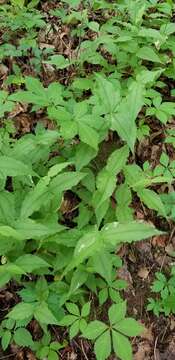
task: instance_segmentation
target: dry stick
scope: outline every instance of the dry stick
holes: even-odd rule
[[[160,343],[162,343],[166,334],[168,328],[170,324],[168,322],[167,326],[166,326],[160,341],[162,342]]]
[[[156,349],[158,340],[158,335],[155,341],[154,348],[154,360],[158,360],[156,353]]]
[[[88,358],[85,352],[83,344],[83,341],[81,339],[80,343],[81,341],[81,348],[84,356],[86,360],[88,360]]]
[[[0,360],[8,359],[8,358],[13,356],[13,357],[17,355],[18,352],[16,352],[16,353],[3,356],[4,357],[0,357]]]

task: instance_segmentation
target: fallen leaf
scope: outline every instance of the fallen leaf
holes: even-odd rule
[[[152,239],[152,244],[155,248],[157,246],[161,247],[165,247],[167,239],[167,236],[165,235],[160,235],[158,236],[154,236]]]
[[[173,316],[170,320],[170,329],[171,331],[175,329],[175,319]]]
[[[172,256],[175,252],[175,250],[172,244],[168,244],[165,248],[165,252],[170,256]]]
[[[143,268],[140,268],[138,272],[138,276],[144,280],[147,279],[147,278],[149,274],[149,270],[145,267],[141,267]]]
[[[144,332],[139,336],[143,339],[149,340],[150,342],[154,341],[154,336],[152,330],[153,324],[148,328],[146,328],[146,326]]]
[[[134,356],[134,360],[149,360],[150,358],[150,354],[152,349],[151,348],[150,344],[147,342],[142,342],[138,344],[138,350],[136,354]]]
[[[125,263],[124,266],[118,270],[117,275],[118,278],[126,281],[130,287],[132,286],[133,282],[131,275],[127,268],[127,266]]]

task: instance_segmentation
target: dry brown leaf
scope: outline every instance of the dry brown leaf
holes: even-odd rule
[[[146,326],[144,332],[139,336],[143,339],[149,340],[151,342],[155,341],[154,340],[154,336],[152,331],[152,327],[153,323],[149,328],[146,328]]]
[[[16,103],[14,108],[13,109],[8,115],[8,117],[12,119],[21,113],[23,113],[27,111],[28,106],[27,104],[23,104],[23,105],[19,103]]]
[[[124,266],[117,271],[117,277],[120,279],[124,280],[128,283],[129,287],[131,287],[133,283],[132,277],[130,273],[127,268],[127,266],[125,263]]]
[[[173,254],[175,250],[172,244],[168,244],[165,248],[165,252],[170,256],[172,256],[172,252]]]
[[[167,239],[167,236],[165,235],[160,235],[158,236],[154,236],[152,239],[152,244],[155,248],[157,246],[161,247],[165,247]]]
[[[134,356],[134,360],[150,360],[151,348],[150,344],[147,342],[142,342],[138,344],[138,350],[136,354]]]
[[[171,331],[175,329],[175,319],[173,316],[170,320],[170,329]]]
[[[143,268],[140,268],[138,272],[138,276],[144,280],[147,279],[147,278],[149,274],[149,270],[145,267],[141,267]]]

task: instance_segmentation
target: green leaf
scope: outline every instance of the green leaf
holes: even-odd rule
[[[71,326],[69,330],[70,339],[71,339],[77,335],[79,331],[79,320],[78,320],[74,322]]]
[[[30,273],[35,270],[43,268],[47,268],[51,265],[44,260],[38,256],[30,254],[24,254],[15,261],[16,266],[17,265],[25,271],[23,272]]]
[[[137,192],[137,193],[140,198],[141,201],[149,208],[157,211],[159,214],[164,216],[165,217],[166,217],[166,213],[164,205],[160,197],[157,193],[152,190],[148,189],[142,189]]]
[[[23,240],[23,235],[17,230],[16,230],[9,226],[7,226],[3,225],[5,226],[0,226],[0,235],[4,236],[2,237],[7,237],[18,240]]]
[[[32,175],[36,175],[31,168],[22,162],[13,158],[6,156],[1,155],[0,158],[0,175],[1,177],[8,176],[13,176],[13,177],[17,176]]]
[[[113,152],[112,153],[109,157],[107,161],[106,169],[113,174],[114,174],[117,176],[119,173],[123,168],[126,163],[127,159],[129,155],[129,149],[127,145],[125,145],[118,149]]]
[[[82,142],[86,143],[88,145],[96,150],[98,149],[99,136],[97,132],[91,127],[86,124],[82,123],[84,122],[79,122],[78,127],[79,136]]]
[[[115,151],[109,156],[106,167],[98,174],[97,179],[97,192],[101,194],[100,199],[97,203],[96,207],[98,208],[103,203],[110,197],[115,189],[116,185],[116,177],[120,171],[121,171],[125,164],[127,160],[129,153],[129,151],[128,146],[123,146],[123,147]],[[94,193],[94,201],[95,199],[96,193]]]
[[[7,225],[8,223],[9,227],[13,222],[15,217],[15,201],[13,193],[6,191],[1,191],[0,194],[0,221]]]
[[[66,317],[65,315],[61,321],[59,321],[59,326],[69,326],[74,323],[77,319],[77,316],[73,315],[66,315]]]
[[[90,231],[90,232],[86,234],[78,241],[74,251],[74,255],[72,260],[67,267],[64,272],[62,276],[66,276],[64,275],[71,270],[75,267],[76,267],[80,264],[87,258],[93,254],[97,251],[98,251],[103,247],[103,243],[100,240],[99,232],[97,231]]]
[[[126,141],[132,152],[134,152],[134,147],[137,136],[137,128],[135,122],[136,119],[141,109],[144,104],[144,87],[142,83],[137,81],[134,81],[128,90],[128,93],[126,97],[121,102],[116,113],[112,115],[111,120],[111,129],[117,131],[120,137],[125,141]]]
[[[122,360],[131,360],[133,359],[132,354],[132,349],[131,345],[129,341],[125,336],[121,334],[116,332],[117,331],[112,330],[113,347],[116,355],[118,357]]]
[[[132,318],[127,318],[120,321],[120,322],[115,325],[115,329],[121,333],[128,336],[137,336],[141,334],[143,332],[144,328],[144,327],[135,320]]]
[[[81,317],[87,317],[88,316],[90,312],[91,302],[88,302],[84,304],[81,310]]]
[[[51,311],[48,307],[48,306],[45,302],[41,302],[36,308],[35,306],[34,312],[34,316],[37,321],[42,324],[51,325],[58,325],[58,322],[54,315],[53,315]]]
[[[84,271],[82,270],[84,269],[76,269],[78,270],[74,271],[71,281],[69,294],[70,293],[72,295],[74,293],[86,282],[88,275],[88,273]]]
[[[44,236],[48,236],[54,233],[55,233],[55,229],[52,230],[52,228],[48,226],[38,223],[35,221],[31,219],[23,219],[25,220],[19,219],[21,220],[17,221],[15,226],[16,228],[16,230],[19,234],[22,240],[23,239],[32,239],[39,238]]]
[[[98,273],[107,281],[108,285],[111,285],[113,272],[112,274],[113,265],[112,261],[111,256],[108,251],[100,251],[100,257],[98,253],[92,257],[93,263],[94,272],[96,272]]]
[[[101,234],[103,238],[106,243],[110,243],[113,245],[115,245],[119,243],[139,241],[148,238],[152,236],[161,234],[163,232],[161,232],[157,230],[151,225],[141,222],[136,222],[135,221],[128,223],[124,224],[120,224],[116,222],[109,224],[105,225],[101,231]]]
[[[82,334],[84,332],[87,326],[87,323],[85,319],[80,319],[79,322],[79,329],[81,332]]]
[[[101,105],[104,107],[105,113],[113,113],[115,110],[120,100],[120,90],[117,85],[118,85],[116,81],[116,86],[114,86],[114,84],[102,76],[98,74],[96,74],[98,90],[97,88],[97,95],[99,96],[100,104]],[[110,95],[113,94],[113,96]]]
[[[33,316],[34,310],[34,305],[32,304],[22,302],[18,304],[8,313],[8,317],[17,321],[19,320],[23,320],[28,318],[32,316]]]
[[[44,177],[46,178],[41,179],[38,183],[33,190],[28,193],[27,194],[22,203],[20,217],[23,218],[27,218],[33,214],[33,212],[38,211],[40,208],[51,196],[49,193],[48,187],[50,180],[48,177]]]
[[[50,187],[50,191],[55,191],[55,190],[60,193],[61,193],[64,191],[69,190],[73,187],[75,186],[84,178],[86,174],[85,173],[75,172],[66,172],[56,176],[56,177],[51,180]]]
[[[124,302],[121,302],[117,304],[113,304],[110,308],[108,312],[108,314],[110,322],[112,325],[119,322],[123,319],[124,319],[124,318],[126,314],[126,301],[122,301]]]
[[[57,174],[70,165],[71,165],[71,162],[62,162],[64,163],[60,163],[55,165],[50,168],[47,175],[50,179],[50,177],[55,177]]]
[[[32,337],[30,333],[27,329],[23,328],[18,328],[20,329],[15,330],[14,336],[13,338],[16,344],[20,346],[29,347],[33,346],[33,341]]]
[[[2,273],[0,277],[0,288],[1,288],[10,281],[12,277],[11,274],[7,273]]]
[[[153,48],[146,46],[143,47],[139,49],[139,50],[136,54],[136,56],[144,60],[148,60],[149,61],[158,63],[162,63],[161,59],[159,57],[156,52],[155,52]]]
[[[58,354],[54,351],[53,350],[49,350],[48,356],[47,359],[50,360],[58,360],[59,358],[58,359]]]
[[[69,66],[71,65],[71,64],[68,58],[67,60],[63,55],[55,55],[51,56],[49,60],[43,62],[47,64],[55,65],[57,69],[64,69]]]
[[[105,288],[101,290],[100,291],[98,295],[99,304],[102,305],[107,301],[108,297],[108,292],[107,288]]]
[[[95,320],[91,322],[87,325],[87,326],[84,332],[83,331],[83,336],[88,339],[91,340],[95,339],[100,335],[105,332],[108,328],[107,325],[100,321],[96,320]]]
[[[95,251],[99,251],[102,246],[103,246],[102,241],[100,245],[100,241],[99,232],[97,231],[90,231],[90,232],[84,235],[78,242],[75,248],[74,255],[73,263],[72,266],[76,266],[82,262],[88,257],[92,255]]]
[[[160,32],[162,35],[162,32],[164,36],[164,33],[167,37],[168,36],[172,34],[175,33],[175,24],[173,21],[172,23],[170,22],[168,23],[163,24],[160,28]]]
[[[76,304],[72,303],[66,303],[66,307],[69,312],[70,313],[76,316],[80,316],[80,312],[78,306]]]
[[[143,70],[140,72],[138,74],[136,78],[137,81],[139,82],[139,81],[144,84],[153,83],[158,79],[164,70],[162,69],[158,70],[152,71],[147,70]]]
[[[1,345],[3,350],[5,351],[8,347],[10,343],[11,337],[12,337],[11,332],[10,330],[5,330],[2,336],[1,341]]]
[[[96,340],[95,344],[94,349],[97,359],[98,360],[104,360],[108,358],[111,352],[111,339],[110,332],[109,330],[105,332]]]

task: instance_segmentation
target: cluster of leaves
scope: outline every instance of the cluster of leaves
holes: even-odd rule
[[[155,279],[151,288],[153,293],[157,294],[157,298],[156,299],[150,298],[149,301],[147,308],[149,311],[153,311],[156,316],[159,316],[160,313],[164,313],[167,317],[170,313],[175,313],[175,267],[173,266],[172,265],[171,273],[169,279],[162,273],[160,272],[156,273],[156,279]]]
[[[172,182],[175,171],[174,163],[164,151],[161,156],[160,163],[154,170],[148,161],[142,166],[134,160],[135,148],[138,141],[149,135],[150,129],[146,120],[159,121],[165,136],[165,143],[175,144],[174,131],[165,127],[175,113],[175,105],[163,96],[168,80],[174,79],[174,39],[175,27],[171,19],[175,7],[171,1],[120,0],[116,3],[100,0],[84,1],[79,0],[63,1],[45,16],[39,1],[12,0],[9,4],[2,4],[0,11],[1,28],[7,30],[2,37],[4,42],[0,47],[0,57],[6,65],[10,57],[13,64],[0,92],[0,116],[4,125],[0,130],[0,252],[1,258],[0,275],[0,287],[6,286],[12,279],[19,287],[19,303],[10,310],[2,322],[0,332],[2,346],[5,351],[12,340],[18,345],[31,347],[39,359],[58,360],[59,352],[66,344],[52,341],[49,325],[69,328],[70,340],[78,334],[93,341],[97,360],[106,360],[112,351],[122,360],[132,360],[132,351],[128,337],[140,335],[143,327],[133,319],[126,317],[126,303],[122,298],[122,292],[127,283],[117,278],[117,271],[123,265],[116,253],[121,244],[142,240],[161,233],[149,224],[136,221],[131,204],[136,195],[143,205],[165,218],[171,216],[172,207],[168,207],[169,193],[166,199],[155,189],[155,185]],[[38,44],[38,30],[52,28],[49,22],[53,16],[58,23],[69,27],[71,36],[77,46],[73,57],[67,58],[52,49],[42,50]],[[12,114],[20,104],[25,105],[31,118],[43,113],[53,124],[54,130],[47,129],[39,122],[30,134],[16,137]],[[55,80],[48,85],[42,82],[42,72],[45,66],[51,66],[57,78],[59,72],[75,71],[76,77],[66,86]],[[93,310],[89,300],[91,292],[101,307],[108,308],[108,323],[92,319]],[[33,319],[39,323],[43,333],[41,340],[35,342],[29,330],[30,323]],[[110,151],[101,161],[101,149],[111,131],[116,139]],[[65,218],[66,196],[74,195],[75,202],[71,208],[71,224]],[[37,77],[25,76],[21,63],[25,60],[29,67],[34,66]],[[89,64],[93,70],[86,72]],[[14,43],[14,33],[17,37]],[[91,35],[87,41],[87,34]]]

